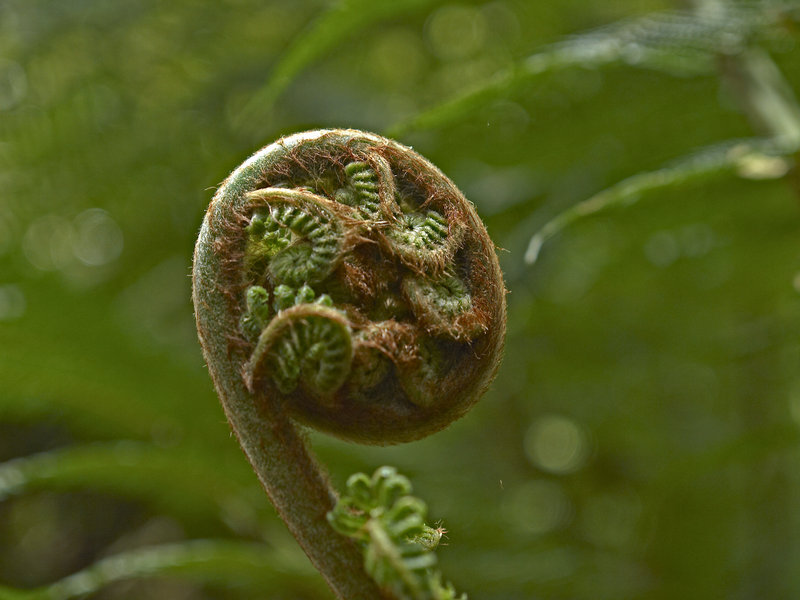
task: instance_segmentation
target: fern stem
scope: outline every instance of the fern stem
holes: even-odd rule
[[[322,574],[331,588],[342,598],[357,600],[372,600],[378,598],[388,598],[364,572],[361,551],[349,540],[335,533],[327,523],[326,514],[335,505],[336,495],[323,469],[311,455],[297,429],[277,402],[254,404],[249,393],[242,387],[231,397],[221,398],[224,409],[246,455],[278,513],[314,565]]]
[[[209,227],[203,229],[196,249],[194,279],[194,297],[199,334],[213,380],[226,416],[248,460],[278,513],[314,565],[339,598],[351,600],[372,600],[386,597],[364,570],[360,551],[352,542],[336,533],[327,523],[326,514],[335,504],[336,495],[320,465],[311,456],[304,441],[276,398],[267,396],[256,402],[247,388],[237,364],[243,364],[246,354],[228,351],[228,332],[236,330],[236,324],[229,314],[220,291],[219,275],[223,258],[216,254]]]

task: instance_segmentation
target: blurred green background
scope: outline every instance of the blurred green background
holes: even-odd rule
[[[623,205],[577,221],[547,243],[533,266],[524,260],[530,237],[550,219],[605,188],[729,140],[776,133],[762,101],[777,89],[791,121],[800,114],[786,86],[800,92],[800,26],[784,2],[682,3],[665,0],[322,1],[6,0],[0,4],[0,507],[0,589],[3,598],[330,598],[329,593],[272,510],[228,429],[203,363],[194,329],[189,279],[194,238],[215,186],[253,151],[281,135],[309,128],[346,126],[393,134],[441,167],[475,204],[497,245],[510,292],[506,359],[490,392],[471,413],[446,431],[414,444],[386,448],[358,447],[312,433],[312,443],[340,489],[348,474],[391,463],[410,477],[434,520],[442,519],[450,537],[438,553],[445,576],[473,599],[772,599],[800,597],[800,197],[795,159],[770,155],[737,163],[624,199]],[[741,71],[747,55],[765,58],[754,71]],[[741,72],[773,82],[766,93]]]

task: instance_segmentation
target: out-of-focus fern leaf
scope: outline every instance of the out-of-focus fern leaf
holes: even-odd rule
[[[14,350],[4,354],[0,363],[0,378],[3,382],[3,392],[0,396],[0,417],[18,420],[30,420],[55,413],[70,429],[101,435],[105,438],[152,438],[163,434],[176,440],[196,439],[211,447],[229,446],[230,454],[236,454],[235,446],[228,443],[224,427],[220,428],[221,413],[209,384],[202,379],[202,363],[198,354],[196,371],[184,365],[139,351],[115,320],[110,300],[100,295],[75,296],[52,285],[48,286],[29,281],[20,285],[27,302],[25,317],[16,321],[3,323],[2,337],[3,345]],[[59,294],[57,314],[48,308],[54,294]],[[150,382],[146,390],[141,386],[144,379]]]
[[[48,586],[31,590],[17,590],[0,587],[0,600],[64,600],[83,597],[96,592],[111,583],[126,580],[159,576],[173,576],[208,584],[234,588],[262,595],[270,590],[284,589],[288,581],[293,588],[321,597],[325,595],[324,586],[309,564],[290,560],[266,546],[250,543],[209,540],[197,540],[188,542],[136,549],[102,559],[93,565]]]
[[[0,586],[0,600],[31,600],[36,597],[34,593],[29,591],[15,589],[4,586]]]
[[[295,37],[290,47],[273,68],[267,83],[254,95],[237,116],[234,123],[237,128],[249,127],[268,113],[277,98],[300,72],[318,58],[344,40],[351,39],[360,31],[378,22],[433,5],[438,0],[341,0],[312,23],[305,32]]]
[[[174,515],[185,522],[190,521],[207,526],[224,523],[236,530],[246,530],[251,534],[259,532],[270,521],[266,503],[248,468],[239,468],[240,460],[226,464],[198,450],[179,447],[166,449],[143,443],[121,441],[70,447],[16,459],[0,464],[0,502],[9,496],[40,489],[61,491],[86,489],[117,494],[144,501],[155,509]]]
[[[723,12],[692,13],[679,11],[659,13],[636,19],[626,20],[579,35],[550,46],[491,78],[478,86],[389,128],[388,135],[396,137],[410,130],[435,128],[470,117],[475,111],[495,98],[506,97],[531,80],[549,73],[570,68],[596,68],[616,64],[622,64],[661,71],[680,76],[689,76],[713,73],[717,55],[738,53],[753,41],[776,35],[779,25],[788,20],[800,18],[800,10],[794,5],[785,2],[766,1],[730,3]]]
[[[639,173],[628,178],[571,207],[547,223],[531,238],[525,256],[525,261],[530,264],[536,262],[543,244],[566,227],[581,219],[613,207],[630,205],[639,201],[647,192],[681,185],[708,177],[732,172],[743,178],[754,179],[772,179],[783,177],[790,169],[791,163],[787,157],[794,149],[777,146],[773,140],[754,139],[725,142],[693,153],[654,171]]]

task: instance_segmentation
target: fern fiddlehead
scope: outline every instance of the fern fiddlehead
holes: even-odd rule
[[[228,420],[278,512],[337,595],[348,600],[398,597],[396,592],[367,575],[357,546],[333,530],[324,516],[334,507],[336,494],[305,444],[297,425],[314,427],[345,439],[376,445],[415,440],[441,429],[466,412],[486,390],[499,364],[505,329],[505,291],[493,245],[472,206],[439,170],[408,148],[387,139],[354,130],[325,130],[292,135],[264,148],[239,167],[219,188],[206,215],[195,251],[193,292],[200,342]]]

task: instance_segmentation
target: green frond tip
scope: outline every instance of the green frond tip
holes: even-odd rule
[[[379,192],[379,181],[377,173],[366,162],[352,162],[347,165],[344,170],[348,186],[337,191],[336,198],[339,202],[356,207],[362,218],[369,220],[381,219],[381,204]]]
[[[306,284],[297,289],[295,289],[285,284],[281,284],[275,288],[273,292],[274,300],[273,307],[276,313],[296,305],[316,303],[328,307],[333,307],[333,302],[329,295],[323,294],[317,297],[314,291],[310,286]]]
[[[315,304],[326,307],[332,307],[334,303],[328,294],[316,295],[313,289],[306,284],[297,289],[282,283],[272,290],[273,301],[270,306],[270,293],[263,287],[255,285],[248,288],[246,292],[246,308],[240,319],[240,327],[245,336],[252,341],[256,341],[274,316],[284,310],[302,304]]]
[[[262,330],[268,323],[271,317],[271,313],[269,303],[269,294],[266,289],[260,286],[252,286],[247,289],[246,296],[246,310],[243,314],[240,320],[240,327],[245,336],[252,340],[256,339]]]
[[[448,234],[448,224],[446,218],[434,210],[429,210],[424,213],[417,212],[404,213],[399,229],[390,231],[390,238],[398,252],[412,253],[430,248],[434,248],[444,243]]]
[[[430,550],[435,550],[440,543],[446,532],[446,530],[440,526],[435,528],[425,525],[421,533],[410,538],[410,541],[417,543]]]
[[[245,255],[245,265],[247,270],[258,271],[263,270],[266,263],[274,256],[289,246],[292,241],[291,231],[280,226],[269,212],[264,210],[258,210],[252,216],[250,223],[245,229],[247,233]]]
[[[571,224],[607,209],[619,206],[628,206],[637,202],[648,192],[675,187],[719,174],[732,173],[742,178],[755,180],[780,178],[787,174],[791,166],[791,155],[798,148],[789,147],[774,140],[764,139],[730,141],[704,148],[654,171],[639,173],[623,180],[566,210],[545,224],[530,240],[525,256],[526,263],[535,264],[543,244]]]
[[[294,287],[321,281],[332,271],[342,252],[342,227],[338,219],[326,206],[322,198],[308,191],[279,188],[264,188],[248,193],[247,197],[253,201],[270,203],[269,211],[259,207],[247,228],[249,237],[244,259],[249,266],[259,267],[265,264],[270,278],[275,285],[285,284]],[[256,243],[250,243],[255,235]]]
[[[401,599],[422,600],[466,600],[466,594],[457,595],[451,584],[442,584],[440,572],[432,570],[437,560],[434,551],[446,530],[440,527],[433,528],[425,524],[427,508],[423,501],[411,495],[412,488],[409,480],[392,467],[384,466],[376,470],[371,478],[360,472],[348,478],[345,492],[327,518],[335,530],[358,541],[363,548],[365,569],[379,585]]]
[[[461,278],[449,271],[436,278],[416,276],[409,277],[402,283],[402,292],[420,321],[430,333],[440,335],[445,335],[457,340],[471,340],[485,331],[485,325],[474,312],[471,295],[467,286]]]

